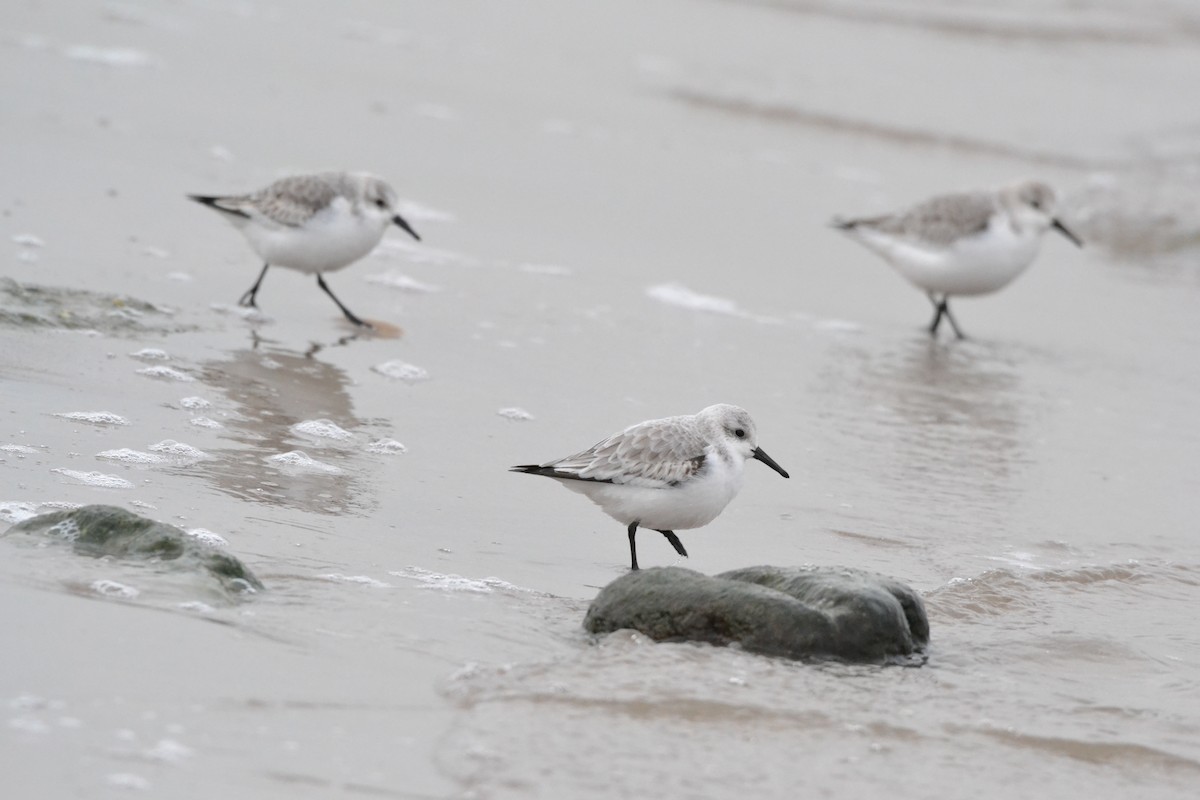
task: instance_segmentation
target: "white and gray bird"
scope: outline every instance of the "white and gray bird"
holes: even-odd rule
[[[833,224],[891,264],[903,277],[926,293],[936,309],[929,330],[935,336],[943,316],[959,338],[964,337],[948,307],[950,297],[988,294],[1006,286],[1028,267],[1039,251],[1042,235],[1053,227],[1079,247],[1083,242],[1056,217],[1056,193],[1045,183],[1026,180],[997,190],[939,195],[901,212],[868,218],[835,219]]]
[[[759,447],[755,423],[742,407],[717,403],[693,415],[675,416],[638,423],[576,454],[540,464],[513,466],[511,471],[552,477],[568,488],[584,494],[610,516],[627,527],[633,571],[639,569],[634,535],[640,526],[661,532],[680,555],[688,555],[674,531],[701,527],[714,520],[741,489],[745,462],[753,458],[763,462],[787,479],[790,475]]]
[[[396,224],[418,240],[419,236],[397,211],[397,195],[383,178],[366,173],[326,172],[283,178],[254,193],[227,196],[187,195],[191,199],[217,210],[242,233],[252,248],[265,262],[255,284],[239,299],[239,305],[257,308],[256,296],[269,267],[274,265],[316,275],[318,285],[335,302],[346,318],[357,326],[371,326],[347,309],[324,282],[323,274],[341,269],[367,255],[377,246],[389,224]]]

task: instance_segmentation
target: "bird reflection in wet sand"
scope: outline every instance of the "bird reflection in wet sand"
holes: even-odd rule
[[[347,387],[351,381],[344,370],[315,356],[326,347],[348,344],[354,337],[328,345],[313,345],[306,354],[283,349],[255,335],[251,347],[203,364],[200,376],[204,383],[220,392],[236,407],[222,421],[226,435],[242,446],[213,452],[221,457],[205,464],[203,469],[215,487],[240,499],[322,513],[338,513],[349,509],[370,507],[369,495],[362,491],[354,470],[337,465],[344,460],[345,450],[325,447],[310,469],[288,469],[286,457],[279,468],[266,459],[297,453],[291,460],[302,461],[304,449],[313,445],[297,437],[293,425],[316,419],[329,419],[345,430],[358,431],[371,425],[355,416]]]

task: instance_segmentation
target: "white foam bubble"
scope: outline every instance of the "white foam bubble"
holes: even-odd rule
[[[524,421],[533,420],[534,416],[530,412],[518,407],[499,408],[496,413],[504,418],[516,421]]]
[[[340,474],[343,470],[338,467],[312,458],[302,451],[296,450],[267,457],[263,460],[280,467],[296,470],[332,474]]]
[[[64,48],[63,53],[68,59],[116,67],[144,67],[153,63],[153,59],[145,52],[131,48],[105,48],[88,45],[76,45]]]
[[[24,233],[11,236],[12,241],[22,247],[39,248],[45,247],[45,241],[36,235],[29,233]]]
[[[399,441],[392,439],[379,439],[366,445],[365,450],[370,453],[387,455],[402,454],[407,452],[407,447]]]
[[[523,272],[534,274],[557,276],[568,276],[572,274],[572,270],[563,266],[548,264],[537,264],[527,263],[519,265],[518,269]]]
[[[313,438],[346,441],[353,438],[353,434],[327,419],[318,419],[302,421],[291,426],[290,430],[296,434]]]
[[[403,571],[391,571],[387,574],[418,581],[423,584],[423,588],[437,589],[447,591],[462,591],[480,593],[490,593],[498,590],[537,594],[534,590],[526,589],[495,577],[488,577],[480,579],[474,579],[455,574],[443,574],[408,565]]]
[[[13,444],[0,445],[0,451],[12,453],[20,455],[35,454],[39,451],[34,448],[23,445]]]
[[[148,449],[153,452],[165,454],[178,461],[194,461],[212,458],[209,454],[188,444],[168,439],[152,445]]]
[[[150,759],[170,763],[179,763],[194,754],[193,749],[175,740],[169,739],[162,739],[153,746],[143,751],[143,755]]]
[[[178,608],[182,610],[203,614],[215,613],[214,607],[206,603],[199,601],[186,601],[178,604]]]
[[[105,777],[106,784],[112,787],[127,790],[144,791],[150,789],[152,785],[150,781],[142,776],[131,773],[111,773]]]
[[[52,511],[78,508],[80,504],[53,501],[47,502],[5,501],[0,503],[0,521],[15,524],[29,518]]]
[[[666,304],[688,309],[735,316],[744,316],[743,312],[738,309],[735,303],[727,299],[698,293],[679,283],[670,283],[651,286],[646,289],[646,295],[650,298]]]
[[[193,382],[195,378],[177,369],[162,365],[157,366],[148,367],[137,370],[137,373],[154,379],[169,380],[181,382]]]
[[[165,350],[154,348],[144,348],[129,354],[130,357],[148,361],[161,360],[169,360],[170,356]]]
[[[130,425],[129,421],[125,418],[110,412],[91,412],[78,411],[74,412],[56,413],[54,416],[66,419],[100,425]]]
[[[102,579],[91,582],[90,587],[94,592],[103,596],[124,599],[133,599],[140,595],[140,590],[134,587],[130,586],[114,581],[106,579]]]
[[[199,427],[209,429],[218,429],[223,427],[220,423],[208,417],[202,416],[198,416],[190,419],[190,424]]]
[[[390,584],[367,576],[349,576],[337,573],[331,573],[318,576],[321,579],[335,582],[359,584],[379,588],[390,588]]]
[[[59,468],[55,468],[50,471],[60,474],[86,485],[102,488],[134,488],[132,483],[120,477],[97,472],[86,472]]]
[[[202,397],[196,396],[191,396],[180,399],[180,404],[183,408],[191,410],[198,410],[210,408],[212,403]]]
[[[409,293],[420,294],[435,293],[441,291],[442,287],[433,284],[425,283],[395,271],[366,276],[365,280],[369,282]]]
[[[428,380],[431,376],[424,368],[399,360],[393,360],[373,366],[371,369],[387,377],[412,383]]]
[[[212,547],[224,547],[228,545],[228,541],[219,534],[203,528],[196,528],[185,531],[186,535],[207,546]]]
[[[95,457],[133,465],[138,465],[162,463],[165,459],[161,456],[151,453],[147,453],[126,448],[102,451]]]

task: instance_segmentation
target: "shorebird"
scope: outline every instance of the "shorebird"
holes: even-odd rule
[[[734,405],[720,404],[709,406],[698,413],[640,422],[578,453],[549,462],[511,467],[511,471],[552,477],[568,488],[584,494],[627,529],[633,570],[639,569],[634,535],[640,526],[661,532],[681,557],[688,553],[674,531],[701,527],[714,520],[741,489],[745,462],[752,458],[763,462],[787,479],[790,475],[758,446],[756,427],[748,412]]]
[[[193,200],[213,208],[241,231],[253,249],[265,262],[255,284],[240,297],[239,305],[257,308],[256,297],[269,266],[274,265],[316,275],[318,285],[336,304],[350,322],[361,327],[372,327],[353,313],[334,295],[325,282],[323,274],[341,269],[365,256],[377,246],[389,224],[396,224],[418,240],[420,235],[396,212],[397,196],[391,186],[381,178],[367,173],[328,172],[287,177],[251,194],[221,196],[187,195]]]
[[[870,218],[834,219],[834,225],[890,263],[902,276],[926,293],[936,310],[928,331],[935,336],[944,317],[958,338],[964,337],[947,304],[952,296],[980,295],[994,292],[1009,284],[1028,267],[1039,251],[1042,235],[1053,227],[1079,247],[1084,243],[1055,216],[1056,199],[1052,188],[1039,181],[1025,181],[996,190],[940,195],[900,212]]]

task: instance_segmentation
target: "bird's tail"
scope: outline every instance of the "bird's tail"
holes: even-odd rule
[[[238,209],[222,205],[222,201],[227,199],[219,196],[208,196],[204,195],[188,194],[187,197],[192,200],[207,206],[221,213],[245,218],[249,219],[249,215]]]

